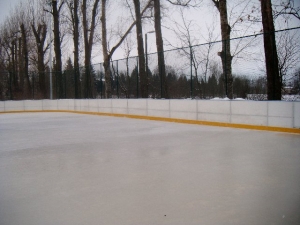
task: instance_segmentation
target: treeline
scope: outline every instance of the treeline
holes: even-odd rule
[[[73,52],[74,68],[84,67],[84,81],[78,81],[82,75],[79,70],[75,70],[75,94],[84,93],[75,97],[93,98],[92,88],[93,84],[92,75],[89,69],[92,62],[92,54],[94,46],[101,45],[105,80],[105,97],[111,98],[110,62],[114,53],[135,28],[137,36],[136,40],[139,56],[139,73],[142,97],[147,97],[146,86],[145,58],[143,45],[142,22],[146,18],[153,20],[156,33],[157,51],[161,53],[157,64],[165,81],[165,72],[163,52],[163,42],[161,28],[161,5],[159,0],[145,0],[119,1],[109,2],[105,0],[52,0],[48,1],[40,0],[29,0],[20,2],[0,27],[0,70],[5,72],[1,77],[2,82],[9,82],[10,93],[15,93],[11,98],[30,97],[34,91],[32,72],[38,73],[38,93],[41,98],[48,98],[47,85],[51,87],[55,84],[57,89],[56,98],[64,98],[63,57],[63,49],[69,48],[72,41],[73,51],[66,50],[66,52]],[[119,10],[126,10],[127,18],[122,18],[124,27],[116,24],[108,29],[107,24],[111,18],[111,4],[122,6]],[[56,83],[50,86],[47,82],[52,83],[51,79],[45,79],[48,73],[54,77]],[[84,82],[85,91],[79,90],[80,82]],[[50,99],[54,94],[50,90]]]
[[[272,9],[271,0],[262,1],[258,6],[257,1],[248,0],[243,3],[246,7],[241,7],[239,1],[236,2],[237,8],[241,10],[239,17],[231,25],[228,19],[228,6],[226,0],[208,0],[204,1],[190,0],[168,1],[154,0],[119,0],[113,1],[99,0],[27,0],[17,5],[0,27],[0,91],[2,99],[29,99],[33,96],[40,98],[63,98],[67,96],[68,79],[72,79],[74,91],[74,98],[96,98],[95,87],[96,83],[91,66],[92,62],[92,54],[96,46],[102,54],[103,62],[103,77],[104,97],[111,98],[114,94],[113,68],[111,64],[113,55],[127,39],[129,34],[135,31],[136,35],[134,41],[138,53],[137,96],[144,98],[150,97],[172,98],[176,95],[173,89],[180,90],[187,86],[188,80],[184,75],[169,76],[165,62],[163,37],[162,32],[162,12],[165,8],[173,6],[179,10],[183,7],[188,10],[195,7],[200,11],[206,10],[204,2],[209,3],[220,15],[220,31],[222,42],[222,49],[218,54],[219,60],[222,65],[222,75],[226,83],[225,94],[230,98],[234,98],[234,76],[232,72],[232,64],[233,58],[238,56],[231,52],[231,32],[238,22],[263,21],[264,35],[268,100],[280,99],[283,84],[282,77],[286,74],[285,57],[281,66],[276,50],[275,33],[273,16],[267,13]],[[144,46],[144,34],[143,29],[146,23],[155,33],[157,57],[157,75],[160,81],[159,88],[156,86],[155,75],[151,74],[153,82],[150,84]],[[199,96],[197,97],[214,95],[209,87],[204,87],[209,84],[209,80],[203,82],[197,78],[190,82],[190,94],[185,90],[176,97]],[[297,16],[299,12],[289,0],[275,7],[276,17],[284,16]],[[63,62],[65,52],[72,55],[74,70],[68,69],[70,62]],[[182,35],[188,38],[188,44],[191,48],[190,29]],[[191,62],[196,65],[196,58],[191,50],[190,55]],[[125,51],[129,54],[132,49],[128,47]],[[220,89],[222,83],[217,80]],[[249,23],[243,28],[248,29]],[[118,10],[111,9],[118,6]],[[73,75],[66,75],[71,71]],[[133,83],[129,79],[125,82]],[[297,11],[288,11],[295,8]],[[251,1],[255,2],[253,7]],[[128,96],[133,94],[124,94]]]
[[[222,98],[226,97],[225,87],[225,78],[215,65],[206,81],[202,78],[194,76],[192,78],[187,74],[179,74],[170,66],[166,66],[166,87],[163,87],[161,77],[157,68],[152,71],[148,68],[147,75],[147,91],[150,98],[161,98],[163,89],[166,88],[171,99],[183,99],[187,98],[200,99],[211,99],[217,97]],[[69,59],[66,66],[63,71],[62,76],[62,88],[59,87],[57,73],[53,70],[53,97],[57,99],[60,94],[64,98],[74,98],[78,96],[83,99],[87,91],[85,77],[86,68],[75,69],[71,59]],[[133,69],[123,70],[117,70],[119,69],[112,65],[110,78],[111,82],[112,98],[141,98],[141,90],[139,74],[139,68],[135,66]],[[266,79],[263,77],[249,79],[249,76],[233,76],[233,92],[234,98],[246,98],[248,94],[266,94]],[[95,67],[100,68],[103,66],[100,64],[95,65],[91,65],[88,70],[91,74],[91,85],[89,89],[91,93],[91,98],[105,98],[106,83],[104,71],[99,69],[95,70]],[[39,73],[30,73],[32,91],[30,94],[30,99],[41,99],[39,83]],[[20,96],[16,96],[17,92],[14,92],[12,88],[6,86],[3,98],[10,99],[24,99]],[[75,87],[76,70],[80,73],[77,89]],[[45,77],[49,78],[49,73],[45,73]]]
[[[166,66],[166,86],[170,99],[185,99],[189,98],[196,99],[226,98],[226,79],[215,64],[210,69],[210,73],[205,81],[204,76],[197,77],[193,76],[191,81],[190,74],[180,74],[171,66]],[[53,98],[69,99],[76,98],[84,98],[87,90],[86,85],[86,71],[90,71],[91,81],[91,85],[89,89],[92,98],[105,98],[105,92],[106,88],[105,75],[101,64],[92,65],[87,69],[83,67],[76,69],[70,57],[62,72],[61,79],[61,84],[58,83],[59,79],[57,71],[52,71],[52,76],[53,82],[52,86],[53,90]],[[141,98],[141,90],[139,74],[139,68],[135,66],[133,69],[123,70],[119,70],[112,63],[110,76],[111,84],[112,98]],[[255,77],[244,75],[233,75],[232,91],[234,99],[239,98],[247,99],[249,95],[254,96],[265,96],[267,93],[267,82],[265,76]],[[1,77],[7,79],[0,84],[1,96],[1,100],[13,99],[17,100],[28,99],[43,99],[41,92],[40,81],[40,73],[36,72],[29,72],[29,76],[31,91],[26,98],[18,93],[13,87],[13,83],[9,80],[10,76],[2,72]],[[157,68],[152,71],[148,67],[147,76],[147,89],[148,97],[156,99],[162,97],[162,81]],[[290,81],[283,90],[283,94],[293,94],[295,95],[300,93],[300,70],[298,70]],[[49,72],[45,72],[46,84],[46,95],[49,99]],[[80,74],[76,85],[76,73]],[[264,98],[255,100],[264,100]]]

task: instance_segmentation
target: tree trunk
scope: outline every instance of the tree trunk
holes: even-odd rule
[[[15,81],[16,67],[16,63],[17,65],[15,54],[16,53],[15,48],[16,44],[15,46],[15,41],[14,39],[11,43],[11,51],[12,61],[10,77],[11,94],[12,97],[13,95],[15,90],[14,79]]]
[[[88,28],[86,8],[87,6],[86,7],[87,0],[83,0],[82,3],[82,11],[83,29],[84,45],[85,59],[84,63],[85,67],[85,71],[84,84],[85,82],[84,91],[84,98],[89,98],[90,96],[90,73],[90,50],[88,34]]]
[[[47,97],[46,86],[45,73],[44,54],[44,46],[47,32],[47,28],[45,24],[39,24],[38,27],[37,31],[35,27],[32,23],[32,29],[35,37],[37,48],[38,60],[37,64],[39,76],[39,85],[42,96],[42,98],[46,98]]]
[[[18,47],[17,40],[15,40],[14,42],[15,48],[14,46],[15,54],[15,66],[14,71],[15,71],[13,79],[14,87],[17,92],[19,90],[18,81],[19,74],[18,67],[19,62],[18,59]]]
[[[158,58],[158,68],[161,80],[161,98],[169,98],[168,94],[168,90],[166,80],[165,62],[164,55],[163,41],[162,37],[161,24],[160,0],[154,0],[154,21],[155,25],[156,41],[157,50]]]
[[[276,47],[275,32],[273,20],[271,0],[262,0],[261,3],[262,21],[264,33],[264,39],[265,59],[266,63],[267,81],[267,90],[268,100],[281,100],[281,87],[280,76],[279,72],[277,51]]]
[[[54,45],[55,59],[56,61],[55,66],[54,70],[55,69],[54,73],[55,73],[58,85],[58,98],[63,98],[63,89],[62,74],[62,70],[61,51],[61,42],[60,37],[59,18],[59,13],[57,7],[57,2],[56,0],[52,0],[52,4],[53,10],[52,15],[53,13],[54,28],[53,33],[54,31]]]
[[[111,84],[111,80],[110,61],[110,56],[108,53],[107,38],[106,19],[106,0],[102,0],[102,13],[101,17],[102,29],[102,44],[104,60],[103,67],[104,65],[105,77],[105,88],[106,88],[105,92],[105,96],[106,98],[110,98],[112,97]]]
[[[146,98],[148,97],[147,88],[147,81],[145,65],[145,57],[143,43],[143,39],[142,22],[140,8],[140,1],[138,0],[134,0],[135,11],[136,19],[136,26],[137,42],[138,48],[139,66],[140,86],[141,94],[142,98]]]
[[[87,1],[83,0],[82,6],[83,22],[84,45],[85,51],[85,79],[86,84],[85,89],[85,98],[92,98],[93,96],[93,78],[91,77],[91,73],[90,69],[91,65],[91,58],[93,42],[94,37],[95,25],[95,19],[96,17],[99,0],[95,0],[93,7],[92,14],[91,23],[90,27],[88,27],[87,14],[86,9],[86,5]]]
[[[117,43],[111,50],[112,51],[108,52],[107,36],[106,21],[106,6],[107,0],[102,0],[102,8],[101,6],[102,11],[101,20],[100,18],[102,25],[102,46],[104,62],[103,64],[105,72],[106,95],[106,98],[111,98],[112,94],[111,87],[111,78],[110,61],[112,56],[115,51],[122,43],[125,39],[127,35],[131,32],[132,28],[136,25],[136,21],[133,22],[129,27],[126,32],[122,35],[120,39]],[[148,0],[148,2],[144,8],[141,13],[141,17],[145,12],[149,7],[150,7],[153,0]]]
[[[23,66],[22,51],[22,38],[19,38],[19,48],[18,52],[19,56],[18,59],[19,57],[19,68],[18,68],[20,76],[20,89],[22,93],[24,90],[24,75],[22,71],[23,70]]]
[[[74,56],[74,66],[73,70],[74,78],[74,83],[75,99],[79,99],[81,95],[80,94],[79,86],[80,82],[79,77],[80,79],[79,64],[79,18],[78,14],[79,6],[79,0],[74,0],[67,3],[71,15],[72,31],[73,38],[74,52],[73,50]]]
[[[79,75],[80,77],[79,70],[79,23],[78,8],[78,4],[79,4],[78,0],[74,0],[74,12],[72,20],[73,20],[73,32],[74,50],[74,66],[75,70],[74,72],[75,90],[75,98],[77,99],[80,97],[79,92]]]
[[[25,77],[27,92],[27,97],[30,97],[31,91],[31,86],[29,76],[28,66],[29,66],[28,48],[27,43],[27,37],[25,28],[24,24],[21,24],[20,29],[21,29],[22,39],[22,49],[23,55],[24,69],[23,69]]]
[[[225,0],[212,0],[217,8],[220,14],[221,35],[222,37],[222,50],[220,53],[220,55],[222,63],[223,74],[225,78],[225,88],[227,97],[231,99],[233,98],[233,90],[232,86],[233,82],[232,73],[232,57],[230,51],[230,38],[231,28],[228,22],[227,9],[227,1]]]

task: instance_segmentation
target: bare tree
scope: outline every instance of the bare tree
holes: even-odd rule
[[[17,46],[18,48],[17,41],[22,39],[18,37],[19,29],[17,25],[15,25],[13,18],[8,19],[7,17],[5,26],[3,27],[2,34],[2,46],[6,54],[5,61],[5,65],[6,69],[8,72],[7,80],[9,85],[9,94],[8,98],[12,100],[14,97],[14,93],[17,88],[17,69],[21,70],[24,68],[22,67],[17,67],[18,55],[20,60],[22,57],[20,50],[23,46],[20,47],[18,52]]]
[[[292,73],[294,69],[296,69],[300,62],[299,56],[300,48],[299,38],[300,38],[299,32],[295,31],[289,31],[277,33],[277,40],[278,58],[279,68],[280,80],[282,88],[286,85],[293,79],[292,77]]]
[[[125,32],[120,38],[111,50],[109,51],[107,35],[107,27],[106,22],[107,24],[106,17],[106,12],[107,0],[102,0],[101,12],[101,16],[102,32],[102,46],[104,62],[103,64],[105,72],[105,80],[106,94],[106,98],[111,98],[112,94],[111,87],[111,76],[110,61],[112,57],[112,56],[116,50],[122,43],[125,39],[127,35],[131,32],[132,28],[136,25],[136,21],[133,21],[132,23]],[[152,0],[148,0],[147,4],[145,6],[141,12],[141,17],[151,5]]]
[[[110,62],[111,56],[108,51],[107,40],[107,36],[106,17],[106,5],[107,1],[106,0],[102,0],[102,8],[101,6],[102,12],[101,16],[102,30],[102,44],[104,61],[103,66],[104,66],[105,74],[106,98],[111,98],[111,83],[110,72],[111,74],[110,67]]]
[[[139,70],[141,93],[142,98],[146,98],[148,97],[147,88],[147,79],[146,75],[145,58],[143,43],[143,37],[142,24],[142,20],[140,8],[140,1],[138,0],[133,0],[135,8],[136,22],[136,26],[137,44],[138,48],[139,66]]]
[[[5,66],[8,73],[7,79],[8,83],[7,97],[10,99],[20,99],[29,97],[30,89],[30,81],[28,72],[29,62],[28,39],[29,41],[28,17],[26,9],[20,3],[11,13],[9,17],[7,17],[4,24],[1,28],[1,48],[5,51],[2,51],[6,54],[2,54],[3,58],[3,66]],[[25,79],[26,83],[23,83]]]
[[[295,0],[280,0],[280,2],[276,4],[277,3],[273,4],[274,8],[273,13],[274,20],[275,19],[280,16],[286,17],[290,17],[291,16],[299,20],[300,20],[300,7],[295,6]]]
[[[195,25],[192,20],[190,20],[186,18],[184,13],[183,8],[180,8],[179,12],[180,14],[181,20],[179,23],[178,20],[173,20],[174,25],[175,23],[176,28],[172,29],[176,36],[180,42],[180,45],[185,47],[178,48],[180,49],[179,54],[188,59],[187,65],[185,66],[189,67],[192,66],[194,71],[191,71],[191,76],[194,75],[195,79],[191,78],[191,79],[195,81],[195,85],[196,93],[192,93],[192,89],[190,94],[194,96],[190,96],[192,97],[199,94],[200,90],[200,85],[198,77],[198,71],[199,67],[204,60],[199,54],[200,52],[196,51],[196,47],[193,45],[197,45],[199,40],[196,36],[200,36],[199,34],[197,35],[193,34],[192,30]]]
[[[126,69],[125,80],[124,84],[121,83],[120,85],[122,90],[123,90],[126,96],[126,98],[129,98],[130,96],[131,91],[130,88],[131,87],[130,82],[131,81],[129,73],[129,58],[132,51],[134,47],[133,40],[132,42],[131,34],[129,34],[124,41],[124,43],[122,47],[124,51],[124,54],[126,62]]]
[[[200,61],[202,65],[202,69],[204,73],[204,77],[203,94],[204,98],[206,98],[206,85],[208,76],[208,72],[211,62],[210,64],[210,59],[212,50],[214,43],[217,39],[217,36],[214,36],[214,34],[215,24],[212,24],[209,28],[207,25],[207,38],[205,38],[207,44],[204,46],[205,50],[203,53],[203,56],[202,56],[204,59]]]
[[[47,43],[45,43],[47,35],[47,26],[45,20],[45,13],[42,9],[42,6],[39,1],[37,7],[33,5],[29,5],[31,14],[31,26],[35,41],[37,53],[37,68],[39,76],[39,86],[41,93],[41,97],[46,99],[47,95],[46,81],[45,72],[46,67],[45,64],[45,54],[48,49],[49,49],[49,45],[44,45]]]
[[[60,13],[65,2],[64,0],[60,0],[59,7],[57,0],[52,0],[52,11],[44,10],[52,14],[54,27],[53,31],[54,35],[54,43],[55,61],[55,65],[54,70],[56,77],[58,85],[57,90],[58,88],[58,98],[62,98],[63,96],[63,90],[62,71],[62,62],[61,45],[61,41],[60,22]]]
[[[261,2],[261,6],[262,20],[264,35],[264,44],[266,67],[267,76],[268,100],[281,100],[281,84],[280,79],[278,59],[276,43],[275,38],[275,32],[273,19],[272,8],[271,0],[265,0]]]
[[[189,7],[190,6],[195,7],[200,5],[202,1],[196,0],[168,0],[166,1],[174,5],[183,6]]]
[[[230,51],[230,38],[231,28],[228,21],[227,8],[227,0],[212,0],[219,12],[220,16],[221,33],[222,41],[222,51],[218,53],[221,58],[222,63],[223,73],[225,77],[225,85],[226,93],[227,97],[231,99],[233,98],[232,85],[233,81],[232,74],[232,57]]]
[[[31,98],[33,80],[34,79],[30,80],[29,73],[29,66],[30,64],[29,59],[32,52],[32,45],[31,38],[30,25],[29,8],[24,5],[23,3],[19,3],[16,7],[14,13],[13,11],[12,19],[15,18],[15,26],[18,26],[18,31],[19,46],[17,43],[17,38],[15,41],[15,61],[16,71],[19,69],[18,73],[20,77],[21,91],[23,94],[22,98]]]
[[[82,5],[82,12],[83,28],[83,32],[85,51],[85,84],[86,82],[85,89],[85,98],[92,98],[93,96],[92,88],[93,82],[91,75],[90,66],[91,68],[91,58],[92,50],[94,39],[94,34],[96,26],[95,27],[96,21],[97,9],[99,1],[100,0],[95,0],[93,5],[91,18],[91,22],[90,26],[88,25],[87,12],[87,0],[83,0]]]
[[[153,0],[154,2],[154,20],[156,39],[157,52],[158,60],[158,68],[161,80],[161,98],[169,98],[168,91],[167,93],[168,89],[166,79],[165,59],[164,56],[164,49],[163,42],[161,24],[161,7],[160,0]]]
[[[75,0],[67,2],[67,4],[71,17],[71,23],[73,40],[74,50],[74,73],[75,97],[76,99],[80,97],[79,86],[79,81],[80,83],[79,76],[80,76],[79,71],[79,36],[79,0]]]
[[[47,97],[45,82],[45,72],[44,55],[46,50],[44,48],[45,41],[47,32],[47,28],[45,23],[41,24],[39,24],[37,28],[32,24],[32,29],[36,40],[37,46],[38,61],[37,64],[38,64],[39,82],[40,89],[42,92],[42,97],[45,98]]]
[[[31,86],[29,78],[29,69],[28,71],[29,63],[28,49],[27,40],[27,32],[24,24],[23,22],[20,26],[22,42],[22,48],[24,64],[23,70],[24,68],[25,79],[27,86],[29,90],[28,91],[30,94],[31,90]]]

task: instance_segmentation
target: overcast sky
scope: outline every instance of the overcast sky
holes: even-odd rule
[[[6,16],[7,17],[9,15],[10,11],[11,8],[17,4],[20,0],[0,0],[0,24],[2,23]]]
[[[185,12],[184,18],[188,20],[196,20],[193,22],[195,26],[192,27],[191,34],[195,39],[192,44],[194,45],[207,42],[202,38],[207,32],[207,26],[211,26],[211,23],[214,19],[216,24],[215,31],[216,35],[220,32],[219,23],[219,17],[216,10],[213,6],[212,2],[208,0],[205,0],[201,10],[194,9],[190,9]],[[180,20],[180,16],[178,16],[177,10],[173,10],[170,4],[165,3],[169,16],[170,17],[164,17],[163,20],[164,27],[163,28],[164,43],[165,49],[168,49],[185,45],[185,44],[179,42],[173,32],[166,28],[166,25],[171,24],[171,19]],[[8,16],[12,8],[16,6],[20,1],[25,2],[28,0],[0,0],[0,24],[3,24],[4,19]],[[102,55],[100,43],[94,47],[93,54],[93,61],[94,63],[102,61]],[[156,52],[155,39],[155,35],[151,33],[148,37],[148,52]],[[261,24],[257,24],[257,26],[255,26],[251,29],[245,34],[241,34],[237,33],[232,35],[232,37],[242,36],[249,34],[254,34],[254,32],[260,31],[262,26]],[[125,57],[121,46],[115,53],[113,59],[119,59]],[[145,34],[147,31],[154,30],[153,25],[149,26],[150,25],[142,27]],[[293,20],[289,25],[290,27],[299,26],[299,20]],[[63,55],[67,58],[73,55],[72,51],[70,51]],[[299,6],[300,0],[295,0],[296,6]],[[241,0],[232,0],[228,2],[230,9],[230,3]],[[132,51],[132,55],[137,55],[136,49]],[[134,31],[132,35],[134,39]],[[257,5],[260,2],[257,0]],[[274,1],[280,1],[278,0],[271,0]],[[279,27],[281,29],[285,27]],[[217,39],[221,39],[218,36]]]

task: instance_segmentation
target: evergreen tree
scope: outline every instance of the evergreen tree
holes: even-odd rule
[[[132,70],[130,78],[130,89],[131,93],[130,91],[131,96],[136,97],[134,98],[138,98],[139,94],[139,85],[138,72],[138,68],[137,66]]]
[[[211,97],[215,97],[217,96],[218,84],[215,74],[211,74],[213,75],[208,78],[208,82],[207,86],[208,92],[210,96]]]
[[[64,69],[63,79],[64,89],[63,87],[64,93],[64,97],[67,98],[75,98],[75,72],[73,64],[71,58],[68,58],[66,65]]]

